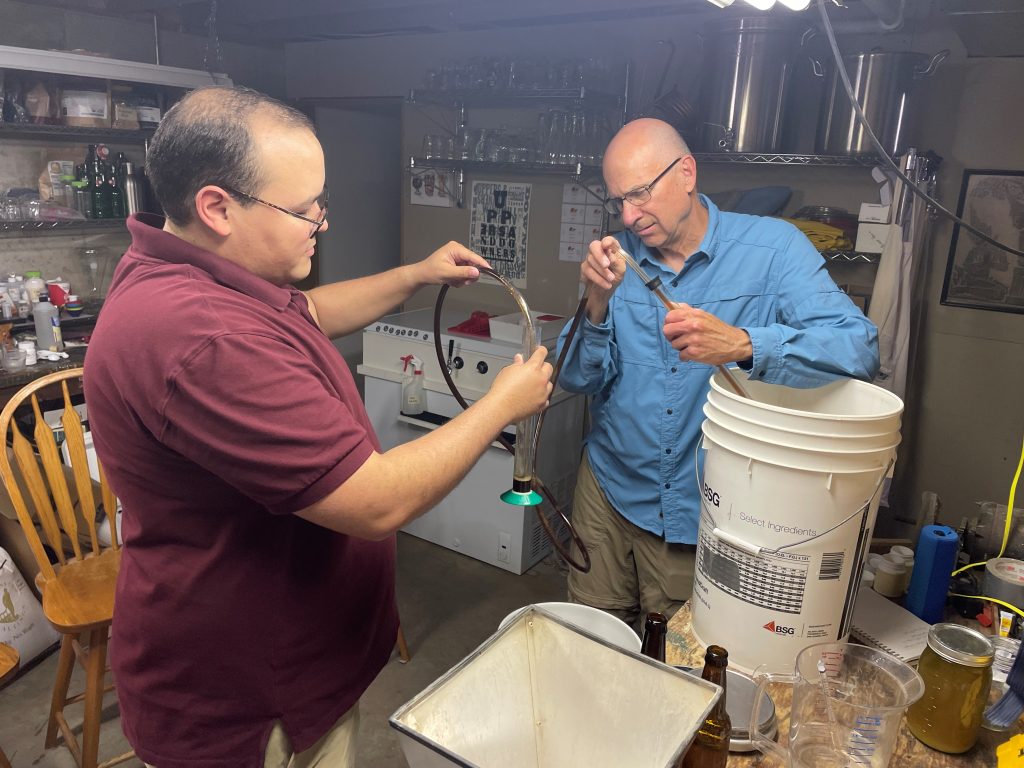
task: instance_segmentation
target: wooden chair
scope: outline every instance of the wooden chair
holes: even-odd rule
[[[59,729],[69,750],[82,768],[100,768],[113,765],[133,757],[132,751],[98,765],[100,723],[103,694],[114,687],[104,685],[108,636],[112,620],[115,583],[121,557],[115,522],[116,499],[100,468],[99,495],[110,520],[111,546],[102,548],[97,535],[94,483],[90,476],[82,422],[72,405],[69,383],[81,383],[82,367],[48,374],[19,389],[0,413],[0,432],[5,444],[0,447],[0,474],[40,571],[35,581],[41,592],[43,613],[62,636],[57,673],[44,745],[49,749],[57,744]],[[44,422],[39,393],[49,386],[59,407],[64,407],[61,420],[70,457],[74,494],[69,484],[52,429]],[[82,740],[80,746],[64,714],[66,705],[84,702]],[[35,450],[15,420],[15,411],[27,403],[35,417],[33,434]],[[67,695],[75,660],[85,668],[86,682],[83,693]],[[35,510],[30,511],[11,463],[12,452],[22,480]],[[51,564],[35,524],[37,520],[58,564]]]
[[[17,671],[20,661],[20,657],[18,651],[9,645],[0,642],[0,687]],[[11,768],[11,765],[2,748],[0,748],[0,768]]]
[[[399,625],[396,644],[399,655],[399,659],[400,663],[405,664],[409,662],[411,658],[411,655],[405,638],[403,629]]]

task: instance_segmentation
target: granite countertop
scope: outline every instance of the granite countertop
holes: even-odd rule
[[[53,362],[40,359],[37,363],[17,371],[9,371],[0,367],[0,390],[19,388],[36,379],[51,373],[83,365],[87,347],[83,346],[67,346],[64,351],[68,353],[68,358]],[[64,337],[66,343],[77,343],[80,338],[87,337],[95,325],[98,314],[102,306],[102,300],[87,300],[82,315],[72,318],[62,314],[61,325]],[[31,318],[14,320],[11,333],[16,339],[27,333],[31,339],[35,337],[35,329]]]
[[[0,389],[19,388],[36,379],[57,371],[82,366],[84,362],[87,347],[81,346],[64,349],[70,357],[54,362],[45,361],[40,359],[35,365],[27,366],[17,371],[8,371],[0,368]]]

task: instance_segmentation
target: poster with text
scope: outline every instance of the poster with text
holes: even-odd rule
[[[527,273],[527,245],[531,184],[523,183],[484,181],[474,181],[471,188],[470,203],[471,217],[469,247],[489,261],[497,273],[511,280],[516,287],[525,289]]]

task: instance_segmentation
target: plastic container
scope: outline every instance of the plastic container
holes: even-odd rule
[[[886,597],[895,598],[903,595],[903,584],[907,571],[906,566],[902,563],[897,563],[884,559],[877,563],[873,587],[875,591]]]
[[[389,724],[399,732],[403,751],[410,768],[440,768],[444,766],[485,766],[489,768],[548,768],[585,765],[589,768],[620,768],[624,766],[675,767],[722,692],[717,686],[636,653],[625,651],[535,606],[530,607],[392,715]]]
[[[401,413],[407,415],[417,415],[424,412],[426,396],[424,390],[422,361],[410,355],[403,357],[405,377],[402,384],[402,396]]]
[[[84,306],[79,297],[75,294],[68,294],[64,309],[70,317],[76,317],[82,314],[84,310]]]
[[[37,339],[36,343],[39,350],[62,351],[64,347],[62,339],[58,309],[48,301],[37,302],[33,307],[33,314]]]
[[[746,672],[763,663],[779,668],[791,667],[799,651],[814,642],[842,640],[846,632],[859,575],[877,512],[879,491],[900,439],[901,400],[883,389],[852,379],[805,391],[751,380],[736,370],[751,398],[734,395],[718,372],[712,378],[703,430],[704,472],[701,487],[703,506],[697,548],[693,616],[693,629],[702,645],[719,644],[729,647],[730,665]]]
[[[29,302],[33,305],[43,299],[48,295],[45,281],[42,279],[40,271],[33,270],[25,272],[25,277],[24,288],[27,293]]]
[[[16,349],[12,350],[8,349],[3,351],[3,359],[2,363],[4,370],[12,372],[21,370],[25,367],[27,356],[25,351],[21,349]]]
[[[22,341],[17,344],[18,349],[24,350],[26,354],[25,365],[34,365],[38,362],[35,342],[31,341]]]

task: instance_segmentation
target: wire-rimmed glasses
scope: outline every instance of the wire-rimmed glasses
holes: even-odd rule
[[[609,213],[617,215],[621,214],[623,210],[623,203],[628,201],[631,205],[638,206],[644,205],[651,199],[653,187],[684,157],[680,155],[648,184],[634,188],[619,197],[609,197],[604,200],[604,207]]]
[[[313,219],[301,214],[233,188],[222,185],[223,189],[233,195],[257,202],[312,224],[313,228],[309,235],[310,238],[314,237],[325,223],[327,218],[328,195],[328,188],[325,186],[315,202],[321,214],[319,219]]]

